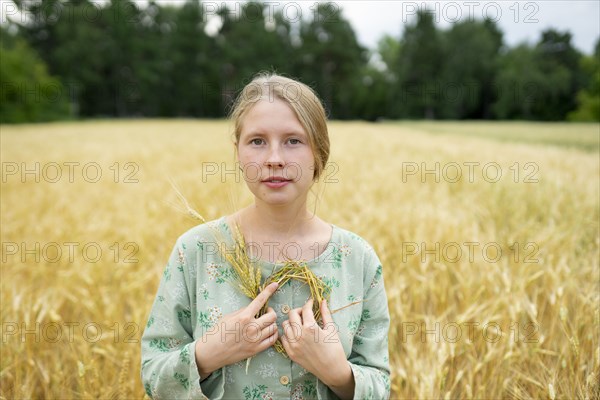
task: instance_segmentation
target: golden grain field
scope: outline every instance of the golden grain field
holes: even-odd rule
[[[418,122],[390,123],[330,122],[331,163],[317,189],[316,212],[324,219],[358,234],[371,242],[382,260],[392,322],[389,337],[393,398],[444,399],[600,399],[599,150],[599,124],[449,123]],[[210,221],[246,205],[253,199],[242,181],[236,182],[229,122],[185,120],[130,120],[12,126],[1,126],[1,240],[2,244],[1,297],[2,338],[0,374],[0,399],[145,398],[139,375],[139,340],[166,261],[177,236],[198,223],[183,212],[173,186],[177,186],[197,211]]]

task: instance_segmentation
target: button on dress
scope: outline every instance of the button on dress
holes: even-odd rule
[[[217,334],[219,318],[250,304],[251,300],[229,283],[234,270],[220,253],[219,248],[232,250],[235,240],[224,216],[190,229],[178,238],[163,273],[141,340],[141,378],[147,394],[154,399],[338,399],[337,395],[314,375],[295,362],[279,353],[272,347],[254,355],[246,373],[246,360],[222,367],[201,382],[195,358],[195,342],[207,334]],[[366,240],[354,233],[332,224],[332,237],[325,250],[305,264],[325,283],[330,294],[328,307],[332,311],[357,301],[364,300],[336,312],[331,316],[355,379],[354,399],[388,399],[390,395],[390,372],[388,346],[388,335],[390,320],[381,262],[374,249]],[[291,309],[302,307],[311,296],[308,286],[296,280],[291,280],[278,288],[267,304],[276,311],[279,337],[283,335],[282,325]],[[283,265],[255,259],[255,263],[260,266],[263,280]]]

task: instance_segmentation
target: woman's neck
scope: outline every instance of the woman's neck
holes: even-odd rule
[[[260,232],[262,236],[274,238],[288,239],[296,237],[304,237],[310,230],[313,215],[309,214],[306,208],[306,202],[297,207],[283,206],[275,206],[258,203],[255,203],[242,210],[242,223],[250,227],[253,232]]]

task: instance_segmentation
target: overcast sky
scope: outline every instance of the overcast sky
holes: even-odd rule
[[[600,34],[600,0],[570,0],[518,1],[514,0],[502,1],[409,1],[391,0],[381,1],[354,0],[333,2],[351,22],[361,43],[367,47],[374,48],[381,37],[386,33],[399,38],[406,23],[412,22],[417,9],[426,9],[435,11],[437,20],[441,28],[448,27],[451,23],[475,18],[479,19],[486,16],[496,21],[504,33],[505,42],[511,46],[524,41],[535,43],[544,29],[551,28],[570,31],[573,36],[573,43],[579,49],[587,53],[591,53]],[[317,1],[311,0],[294,1],[266,0],[270,7],[282,8],[287,19],[294,21],[300,13],[304,19],[310,18]],[[238,6],[244,1],[201,1],[208,15],[214,15],[214,10],[225,2],[233,11],[242,9]],[[7,5],[10,1],[0,0],[0,20],[4,21],[10,10]],[[159,3],[182,3],[184,0],[158,0]],[[137,3],[146,4],[147,0],[141,0]],[[95,3],[103,3],[108,0],[99,0]]]

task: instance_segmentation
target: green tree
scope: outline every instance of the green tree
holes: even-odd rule
[[[59,80],[49,75],[45,64],[35,52],[23,39],[14,37],[0,26],[0,51],[2,55],[0,59],[0,123],[38,122],[69,118],[69,95]]]
[[[294,69],[295,75],[312,86],[321,96],[329,113],[332,118],[346,119],[356,117],[352,112],[355,107],[352,88],[361,87],[360,75],[366,65],[368,56],[367,50],[358,43],[354,30],[343,14],[343,10],[335,3],[317,3],[312,8],[313,15],[311,19],[307,21],[303,19],[300,26],[299,45],[295,53],[295,62]]]
[[[400,50],[400,41],[388,34],[384,34],[379,40],[377,44],[377,52],[385,66],[387,71],[393,73],[396,69],[399,60]]]
[[[55,32],[64,14],[64,4],[59,0],[47,0],[43,2],[33,2],[26,0],[12,0],[22,13],[31,17],[25,22],[21,19],[13,20],[8,16],[9,23],[18,27],[19,33],[47,64],[51,73],[56,73],[56,69],[53,63],[53,53],[60,41]],[[79,0],[74,0],[71,4],[76,6],[83,2]]]
[[[386,118],[393,118],[398,117],[399,106],[398,108],[394,102],[398,99],[395,96],[398,79],[397,75],[399,56],[401,49],[399,40],[391,36],[386,34],[378,41],[376,50],[371,52],[370,61],[361,73],[362,80],[365,84],[359,86],[356,90],[356,96],[364,103],[363,107],[356,110],[355,114],[369,120],[378,120]]]
[[[579,91],[577,95],[578,109],[568,114],[568,119],[574,121],[600,121],[600,37],[596,43],[594,55],[588,56],[581,57],[581,67],[583,71],[589,75],[589,84],[586,88]]]
[[[220,81],[223,95],[223,108],[226,109],[233,99],[235,95],[257,72],[265,70],[274,71],[283,74],[289,74],[291,68],[292,48],[290,42],[290,23],[281,15],[281,11],[277,11],[270,16],[265,9],[265,4],[254,2],[249,2],[238,6],[240,11],[228,9],[225,4],[218,12],[222,20],[222,25],[216,38],[218,51]]]
[[[398,109],[397,115],[401,117],[423,118],[434,119],[439,113],[438,100],[440,93],[442,66],[446,55],[440,33],[435,26],[433,14],[426,11],[418,11],[415,24],[406,25],[401,42],[399,56],[396,73],[398,77],[397,93],[395,102]]]
[[[540,68],[537,55],[535,49],[526,44],[521,44],[501,55],[499,62],[499,69],[493,87],[496,93],[496,100],[492,107],[495,117],[502,119],[536,119],[534,106],[538,99],[540,89],[546,85],[544,73]]]
[[[216,116],[222,112],[220,101],[220,88],[218,72],[218,67],[214,61],[217,57],[215,40],[205,33],[206,19],[198,1],[189,0],[181,7],[173,7],[173,21],[170,25],[170,32],[166,41],[169,46],[164,49],[161,59],[168,61],[161,77],[169,83],[160,90],[160,97],[164,100],[161,114],[171,116],[193,116],[197,117]]]
[[[148,41],[152,32],[152,22],[142,21],[142,17],[147,16],[132,0],[112,0],[108,2],[99,2],[84,0],[73,0],[66,2],[50,0],[45,2],[18,1],[17,6],[32,17],[27,21],[19,24],[20,33],[42,56],[48,65],[51,73],[60,75],[63,81],[73,94],[73,108],[78,116],[125,116],[143,113],[144,94],[153,92],[141,86],[149,82],[148,78],[157,67],[160,59],[159,54],[154,51],[149,52],[150,58],[144,58],[148,53]],[[147,9],[154,9],[151,2]]]
[[[173,89],[173,65],[171,61],[173,54],[171,43],[171,33],[177,23],[177,8],[169,5],[160,6],[153,0],[145,8],[140,10],[140,23],[138,28],[137,55],[135,83],[130,86],[130,93],[137,96],[136,107],[136,112],[144,116],[175,116],[174,110],[177,106],[177,99]]]
[[[140,41],[145,39],[140,34],[141,18],[143,13],[135,2],[128,0],[110,0],[107,6],[102,8],[101,12],[102,18],[101,22],[102,32],[106,35],[104,44],[98,46],[96,50],[101,52],[105,64],[101,74],[103,81],[94,88],[106,87],[108,94],[102,103],[95,105],[109,115],[126,116],[134,114],[139,107],[139,87],[138,74],[139,68],[143,68],[145,61],[140,56]],[[95,21],[83,21],[84,26],[94,25]]]
[[[539,90],[536,94],[536,100],[533,105],[533,112],[536,118],[544,120],[564,120],[569,112],[576,108],[576,93],[586,85],[586,77],[580,66],[581,54],[571,44],[571,34],[567,32],[561,32],[550,29],[543,32],[541,38],[536,47],[537,64],[544,77],[544,84],[539,85]]]
[[[498,91],[497,101],[494,105],[494,111],[499,118],[518,118],[542,120],[564,120],[569,112],[573,111],[576,107],[576,93],[587,84],[588,78],[582,70],[580,64],[581,55],[571,44],[571,34],[567,32],[559,32],[551,29],[543,32],[540,40],[534,48],[523,44],[510,50],[501,57],[501,64],[496,82],[496,87]]]
[[[113,49],[110,48],[112,42],[103,23],[102,10],[98,5],[85,0],[76,0],[68,2],[50,0],[46,2],[35,2],[17,1],[18,6],[32,17],[28,22],[18,24],[20,33],[34,48],[41,56],[47,64],[51,73],[60,75],[72,94],[73,108],[76,115],[114,114],[114,110],[109,87],[113,82],[113,77],[110,73]]]
[[[389,117],[390,107],[390,92],[389,88],[392,83],[389,76],[385,70],[381,70],[372,65],[365,65],[360,73],[359,79],[353,80],[350,89],[352,96],[352,103],[351,116],[354,118],[359,118],[371,121],[375,121]]]
[[[454,24],[443,37],[443,44],[446,55],[442,64],[439,104],[441,118],[465,119],[491,118],[492,114],[491,107],[494,95],[492,87],[498,68],[498,57],[499,51],[502,46],[502,34],[491,19],[483,21],[467,21]]]

